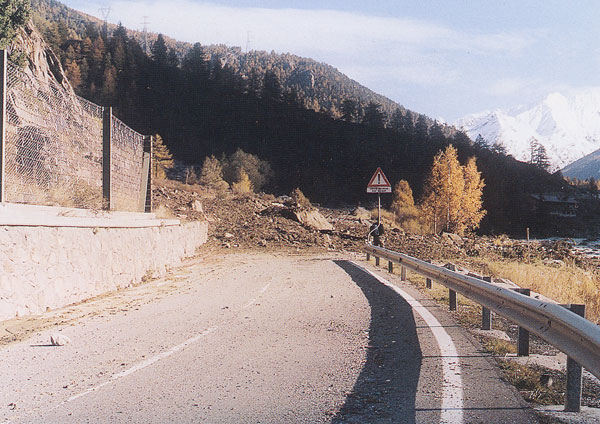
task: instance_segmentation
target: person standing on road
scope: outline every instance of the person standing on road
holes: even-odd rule
[[[379,223],[374,223],[371,225],[369,235],[373,236],[373,245],[375,246],[379,246],[383,247],[383,244],[381,240],[381,237],[384,233],[384,228],[382,223],[378,222]]]

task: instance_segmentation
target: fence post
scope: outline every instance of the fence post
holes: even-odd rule
[[[449,289],[449,310],[452,311],[456,311],[457,309],[457,298],[455,290]],[[448,264],[444,267],[452,271],[456,271],[456,266],[453,264]]]
[[[111,156],[112,132],[112,107],[103,108],[103,172],[102,176],[103,180],[103,203],[104,209],[110,210],[114,210],[114,200],[112,194]]]
[[[5,165],[6,127],[6,107],[7,85],[7,54],[6,50],[0,50],[0,202],[4,203],[6,201],[5,196]]]
[[[142,167],[140,187],[140,193],[139,204],[138,208],[140,212],[149,212],[148,207],[148,198],[151,194],[148,189],[149,188],[151,157],[151,136],[145,136],[143,144],[143,152]]]
[[[581,406],[582,384],[582,369],[581,365],[571,358],[567,356],[566,379],[565,412],[580,412]],[[585,317],[585,305],[581,304],[570,304],[568,309],[580,316]]]
[[[145,208],[145,212],[149,213],[153,211],[152,190],[152,175],[153,163],[154,159],[153,157],[154,153],[153,150],[154,140],[154,136],[149,136],[148,145],[148,151],[150,155],[149,168],[148,176],[147,191]]]
[[[519,325],[518,330],[518,337],[517,356],[529,356],[529,331]],[[524,288],[516,288],[515,291],[526,296],[530,296],[530,289]]]
[[[487,308],[482,306],[482,329],[485,330],[491,330],[492,328],[492,317],[491,310]],[[487,276],[486,276],[482,279],[487,282],[491,282],[491,277]]]

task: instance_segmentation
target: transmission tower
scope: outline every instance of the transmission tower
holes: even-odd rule
[[[246,53],[250,52],[249,51],[249,48],[251,44],[252,40],[251,39],[252,32],[251,31],[247,31],[247,36],[246,49]]]
[[[142,44],[144,52],[148,55],[149,55],[148,41],[148,26],[149,22],[147,21],[148,17],[149,16],[143,16],[144,20],[142,23],[143,27],[142,36]]]
[[[100,11],[102,15],[104,20],[104,24],[103,28],[104,36],[106,39],[108,36],[108,17],[111,11],[111,7],[109,6],[110,7],[100,8],[99,11]]]

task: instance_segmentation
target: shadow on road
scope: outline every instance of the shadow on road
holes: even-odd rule
[[[415,323],[410,305],[398,294],[349,262],[340,260],[334,262],[346,272],[363,292],[368,300],[371,310],[371,318],[366,362],[351,392],[347,397],[344,405],[331,422],[335,423],[360,422],[392,422],[415,423],[415,401],[421,366],[422,353],[419,344]]]

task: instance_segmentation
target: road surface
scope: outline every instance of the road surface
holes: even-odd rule
[[[86,303],[48,313],[35,319],[10,322],[4,327],[24,340],[0,347],[0,421],[36,423],[80,423],[84,422],[139,423],[363,423],[367,422],[396,423],[521,423],[538,422],[513,388],[502,382],[491,359],[480,353],[469,337],[445,312],[406,283],[359,260],[329,257],[242,253],[196,258],[164,278]],[[72,342],[63,346],[49,346],[51,334],[66,335]]]

